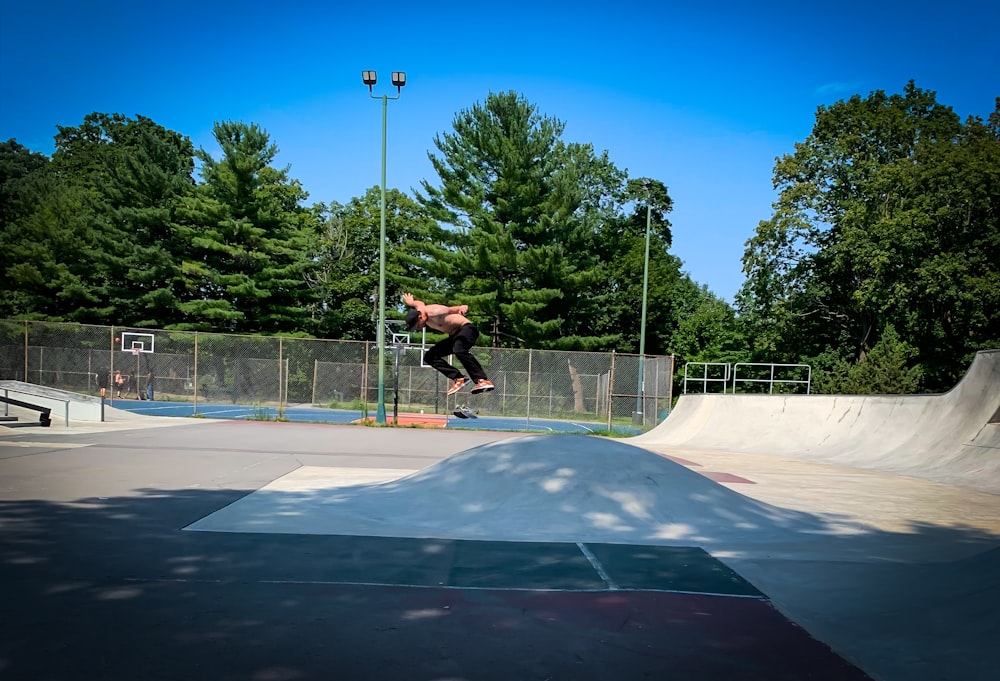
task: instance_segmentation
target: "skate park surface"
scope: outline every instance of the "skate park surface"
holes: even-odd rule
[[[0,619],[0,675],[11,678],[480,679],[993,679],[1000,660],[1000,443],[995,422],[1000,405],[1000,352],[982,352],[952,392],[931,396],[683,396],[667,421],[643,436],[626,438],[160,418],[112,411],[107,423],[0,432],[0,588],[7,616]]]

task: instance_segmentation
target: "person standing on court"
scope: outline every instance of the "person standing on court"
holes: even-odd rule
[[[471,379],[474,383],[471,393],[481,393],[494,390],[494,385],[488,379],[485,371],[471,352],[480,334],[476,326],[464,316],[468,310],[468,305],[449,306],[436,304],[427,305],[423,301],[417,300],[409,293],[403,293],[402,298],[406,305],[415,308],[408,311],[405,318],[407,331],[417,331],[426,327],[439,332],[447,334],[446,338],[433,345],[424,355],[424,362],[453,381],[446,394],[450,396],[461,390]],[[470,377],[465,379],[461,371],[446,361],[446,357],[453,353]]]

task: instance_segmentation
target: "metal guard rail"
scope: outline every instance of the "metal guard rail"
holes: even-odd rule
[[[41,413],[44,409],[47,418],[51,413],[51,408],[40,407],[29,403],[20,402],[9,397],[10,392],[21,395],[25,395],[33,397],[40,397],[64,403],[64,414],[65,424],[68,428],[70,424],[70,404],[72,400],[69,399],[40,394],[5,386],[3,388],[4,396],[0,401],[30,409],[37,410]],[[7,414],[7,410],[5,406],[5,415]],[[42,424],[47,427],[50,424]]]
[[[12,405],[40,412],[38,425],[44,427],[49,427],[51,424],[51,408],[47,407],[43,407],[11,398],[8,395],[8,389],[4,389],[4,396],[0,397],[0,401],[4,402],[7,405]],[[69,417],[68,419],[69,400],[66,400],[66,405],[67,413],[66,418],[68,427]],[[7,410],[5,406],[5,415]]]

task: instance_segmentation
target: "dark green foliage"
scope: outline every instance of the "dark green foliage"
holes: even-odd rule
[[[5,269],[17,292],[12,315],[41,316],[48,319],[150,326],[169,323],[175,304],[177,265],[174,248],[177,243],[173,215],[179,199],[192,190],[192,149],[189,140],[144,118],[128,119],[122,115],[90,114],[79,127],[60,127],[52,162],[25,177],[21,185],[31,196],[5,224],[5,238],[11,251],[11,264]]]
[[[599,293],[594,297],[602,303],[590,317],[595,328],[619,336],[614,348],[627,352],[638,352],[640,345],[641,315],[646,245],[646,228],[648,216],[650,236],[645,350],[647,354],[668,354],[674,351],[670,341],[679,320],[678,314],[687,307],[690,292],[698,289],[681,271],[681,261],[669,252],[672,236],[666,215],[673,207],[665,185],[649,178],[627,181],[624,198],[631,201],[631,212],[605,216],[598,228],[596,251],[601,255],[600,274],[595,289]]]
[[[13,138],[0,144],[0,224],[6,225],[27,210],[35,200],[29,178],[37,171],[44,169],[50,160],[42,154],[33,152],[19,144]]]
[[[316,237],[316,265],[308,280],[320,302],[317,308],[320,335],[329,338],[367,340],[376,339],[380,225],[381,215],[381,189],[373,186],[363,197],[353,199],[346,205],[318,206],[319,217]],[[428,243],[434,225],[412,199],[394,188],[386,191],[386,234],[387,308],[391,313],[399,304],[400,294],[405,290],[426,286],[426,269],[422,260],[409,254],[413,244]]]
[[[909,364],[916,353],[915,349],[903,341],[892,325],[888,325],[883,331],[879,340],[859,363],[854,363],[842,358],[820,358],[813,374],[813,391],[818,393],[841,394],[910,394],[918,391],[922,372],[921,367]]]
[[[626,197],[626,174],[615,167],[605,154],[597,155],[591,146],[562,142],[563,122],[539,114],[535,107],[514,92],[490,93],[486,101],[456,115],[452,131],[434,139],[440,155],[429,155],[442,184],[437,187],[426,181],[417,199],[443,227],[440,244],[427,244],[422,248],[430,281],[426,286],[441,298],[469,303],[471,314],[493,345],[567,349],[611,349],[623,342],[622,325],[633,321],[619,316],[626,307],[623,288],[608,283],[609,277],[624,275],[614,257],[621,253],[614,231],[626,229],[619,212]],[[663,185],[658,216],[671,210]],[[658,240],[658,256],[664,256],[670,233],[666,241]],[[641,292],[630,302],[633,309],[641,297]]]
[[[316,215],[298,204],[308,197],[297,180],[289,180],[287,169],[277,170],[270,165],[278,151],[265,131],[255,125],[236,122],[222,122],[215,125],[214,133],[223,155],[218,161],[204,150],[197,151],[205,181],[181,208],[182,238],[188,249],[183,262],[185,292],[179,307],[185,318],[170,328],[239,332],[276,333],[294,331],[313,332],[315,325],[310,313],[313,306],[313,293],[304,283],[313,266],[310,235],[315,234]]]
[[[909,83],[901,96],[877,92],[819,109],[812,135],[775,166],[775,184],[782,190],[772,219],[761,222],[745,253],[743,265],[748,277],[737,302],[755,344],[756,357],[789,360],[837,356],[853,363],[863,362],[891,326],[915,351],[912,361],[920,368],[922,390],[943,390],[955,384],[976,350],[995,347],[1000,340],[1000,226],[996,207],[1000,201],[1000,120],[996,111],[987,123],[974,118],[962,124],[950,108],[936,102],[934,94]]]

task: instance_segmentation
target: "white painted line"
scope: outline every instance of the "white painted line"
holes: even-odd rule
[[[85,443],[50,442],[28,441],[10,441],[0,440],[0,446],[21,447],[40,447],[56,449],[78,448],[91,446],[91,444]]]
[[[618,586],[610,577],[606,572],[601,564],[589,549],[582,542],[577,542],[576,544],[585,557],[586,557],[602,580],[608,585],[609,590],[619,590]]]
[[[177,578],[155,578],[125,577],[122,581],[129,582],[198,584],[265,584],[299,586],[354,586],[384,588],[435,589],[440,590],[469,591],[532,592],[557,593],[606,593],[611,590],[626,593],[668,593],[726,598],[740,598],[767,601],[766,595],[735,594],[678,590],[673,589],[645,588],[640,589],[611,587],[604,589],[556,588],[548,587],[504,587],[414,584],[327,580],[252,580]]]

